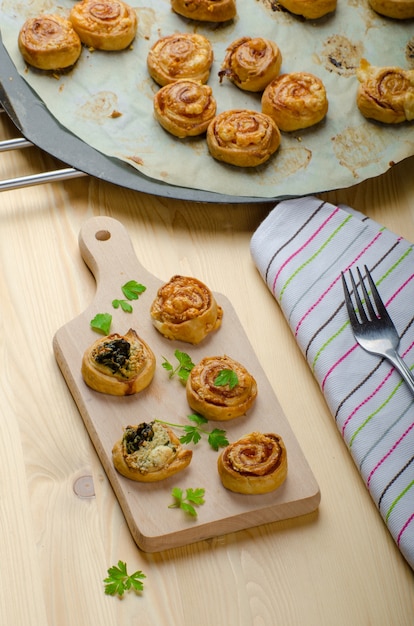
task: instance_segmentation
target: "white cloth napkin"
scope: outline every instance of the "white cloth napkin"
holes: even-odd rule
[[[352,333],[344,301],[341,272],[367,265],[401,337],[400,353],[409,367],[414,367],[414,254],[413,245],[367,217],[348,207],[331,205],[312,196],[279,202],[253,235],[251,242],[251,255],[268,287],[281,307],[292,331],[324,395],[337,426],[384,521],[406,560],[414,569],[414,396],[388,361],[365,352],[356,342]]]

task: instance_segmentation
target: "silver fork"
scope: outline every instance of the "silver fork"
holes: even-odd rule
[[[365,271],[373,299],[372,303],[359,268],[357,270],[365,306],[358,291],[352,272],[348,271],[357,308],[354,307],[345,277],[342,272],[342,279],[346,305],[351,325],[355,338],[362,348],[368,352],[382,356],[389,360],[400,374],[414,394],[414,375],[397,352],[400,341],[398,333],[383,303],[369,271],[365,264]]]

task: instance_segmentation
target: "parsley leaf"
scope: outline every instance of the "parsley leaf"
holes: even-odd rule
[[[174,498],[174,502],[167,508],[179,508],[191,516],[196,517],[197,513],[195,506],[203,505],[205,501],[204,499],[205,489],[201,488],[194,489],[190,488],[186,489],[185,494],[181,488],[176,487],[172,489],[172,497]]]
[[[208,436],[208,441],[210,445],[213,449],[217,451],[221,447],[225,447],[230,444],[225,435],[226,434],[224,430],[218,429],[216,428],[211,431]]]
[[[143,590],[143,584],[141,580],[147,577],[141,571],[137,571],[130,576],[127,571],[127,564],[119,559],[117,566],[113,566],[108,569],[108,576],[104,579],[105,587],[105,593],[108,595],[117,595],[122,597],[125,591],[132,589],[137,592]]]
[[[191,371],[194,366],[190,356],[186,353],[182,352],[177,349],[174,353],[175,358],[177,359],[178,363],[175,367],[163,356],[164,362],[163,360],[162,366],[165,370],[169,372],[169,377],[170,379],[177,375],[181,382],[185,384]]]
[[[184,430],[186,433],[185,435],[181,436],[179,440],[183,444],[187,444],[192,442],[196,444],[200,441],[201,437],[198,427],[194,426],[183,426]]]
[[[195,413],[195,414],[188,415],[187,418],[198,425],[207,424],[208,422],[207,418]]]
[[[107,336],[109,333],[112,321],[112,315],[108,313],[99,313],[91,320],[90,325],[94,331],[99,332]]]
[[[133,309],[133,307],[125,300],[121,299],[114,299],[112,302],[112,306],[116,309],[120,308],[125,312],[132,313]]]
[[[132,313],[133,309],[132,305],[127,300],[134,300],[138,299],[139,295],[145,291],[146,287],[134,280],[131,280],[124,284],[121,288],[126,299],[113,299],[112,304],[113,308],[117,309],[120,308],[125,312]],[[92,329],[103,334],[108,335],[112,321],[112,315],[108,313],[98,313],[90,323]]]
[[[124,295],[127,300],[137,300],[142,293],[145,292],[146,288],[145,286],[141,284],[134,280],[130,280],[121,287],[122,291]]]
[[[214,386],[223,386],[228,385],[231,390],[238,384],[238,378],[236,372],[230,369],[222,369],[219,373],[214,381]]]
[[[215,428],[211,432],[201,427],[208,423],[208,420],[199,414],[193,414],[186,417],[196,425],[175,424],[156,419],[155,421],[172,427],[184,430],[185,434],[179,438],[180,443],[185,444],[192,443],[196,445],[201,439],[203,435],[207,435],[209,445],[216,451],[221,447],[225,447],[230,444],[226,436],[226,431]]]

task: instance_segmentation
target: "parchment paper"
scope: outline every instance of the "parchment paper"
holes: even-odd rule
[[[0,5],[1,31],[4,44],[18,71],[61,124],[100,152],[125,161],[149,177],[174,185],[241,196],[268,198],[303,195],[351,185],[384,172],[394,163],[414,154],[414,123],[388,126],[363,119],[355,104],[357,81],[355,71],[361,57],[378,66],[393,65],[409,69],[414,66],[414,20],[400,22],[381,17],[371,10],[366,0],[339,0],[336,12],[319,20],[308,21],[290,14],[268,0],[238,0],[238,14],[234,22],[223,25],[192,22],[171,12],[169,0],[139,0],[130,4],[136,9],[139,21],[138,34],[132,49],[121,52],[82,51],[80,60],[71,72],[55,77],[26,67],[17,47],[18,31],[27,18],[45,13],[68,14],[74,1],[33,0],[19,3],[3,0]],[[172,33],[193,31],[207,35],[213,46],[215,59],[209,81],[218,104],[218,112],[233,108],[261,109],[260,96],[243,92],[226,80],[220,83],[218,74],[227,45],[240,36],[262,36],[276,41],[283,55],[282,72],[309,71],[323,79],[328,94],[329,110],[326,119],[313,128],[289,134],[283,132],[281,147],[268,163],[258,168],[238,168],[217,162],[209,155],[204,137],[184,140],[176,139],[161,128],[153,116],[153,95],[159,88],[148,75],[146,61],[149,48],[161,37]]]

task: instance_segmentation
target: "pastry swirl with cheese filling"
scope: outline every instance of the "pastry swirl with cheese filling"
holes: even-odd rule
[[[190,464],[192,457],[192,451],[184,448],[177,437],[170,428],[163,424],[154,421],[149,423],[143,423],[125,428],[122,438],[114,444],[112,451],[112,458],[114,466],[120,474],[130,479],[140,482],[156,482],[167,478],[183,470]]]
[[[265,114],[256,111],[243,109],[235,109],[222,112],[213,119],[207,129],[207,143],[209,151],[212,157],[222,162],[241,167],[254,167],[265,163],[276,152],[279,147],[281,139],[280,132],[272,118]]]
[[[209,77],[214,55],[211,43],[205,36],[194,33],[177,33],[162,38],[154,43],[147,56],[147,67],[150,75],[159,85],[164,86],[170,83],[183,78],[195,80],[205,84]]]
[[[320,78],[310,73],[304,72],[283,74],[275,78],[265,89],[262,96],[262,111],[273,119],[280,130],[289,132],[310,127],[318,123],[326,116],[328,109],[328,101],[325,86]]]
[[[223,313],[210,289],[203,283],[195,278],[176,275],[171,278],[169,282],[160,287],[152,304],[150,312],[154,327],[168,339],[184,341],[193,344],[198,344],[210,333],[218,329],[221,324]]]
[[[161,88],[154,96],[154,111],[155,117],[162,127],[175,136],[182,138],[201,135],[206,131],[209,124],[216,112],[216,102],[213,96],[211,87],[191,80],[182,79]]]
[[[279,48],[275,42],[259,37],[254,38],[248,37],[242,37],[233,42],[226,50],[226,54],[219,74],[220,78],[226,77],[238,87],[243,90],[251,92],[258,92],[263,90],[279,73],[282,62],[282,56]]]
[[[57,70],[70,67],[75,64],[81,53],[82,48],[80,38],[74,30],[70,21],[58,15],[43,15],[38,17],[28,19],[21,28],[18,37],[18,47],[25,61],[32,66],[44,70]]]
[[[289,12],[306,18],[307,19],[318,19],[336,10],[337,0],[279,0],[279,4],[289,11]]]
[[[357,74],[359,85],[357,93],[357,106],[364,117],[388,124],[396,124],[414,119],[414,70],[406,70],[396,67],[374,67],[365,59],[361,59]]]
[[[137,334],[134,330],[130,329],[125,335],[115,333],[99,339],[90,346],[83,355],[81,372],[86,384],[93,389],[102,393],[118,396],[132,395],[145,389],[152,381],[155,371],[156,360],[152,351],[149,347]]]
[[[193,367],[187,380],[186,387],[187,402],[192,409],[209,420],[222,421],[230,420],[245,414],[252,406],[257,396],[257,384],[254,378],[242,364],[227,356],[204,357],[198,364]]]
[[[123,50],[131,44],[136,35],[138,24],[137,12],[122,0],[81,0],[72,7],[70,14],[70,19],[82,42],[87,46],[95,49],[108,51]]]
[[[171,0],[171,6],[174,12],[186,18],[199,21],[216,22],[224,22],[233,19],[236,15],[236,4],[235,0]]]
[[[223,450],[218,459],[217,465],[220,478],[224,487],[234,492],[245,494],[264,494],[273,491],[282,485],[287,475],[287,451],[282,439],[278,434],[253,432],[230,444]]]

